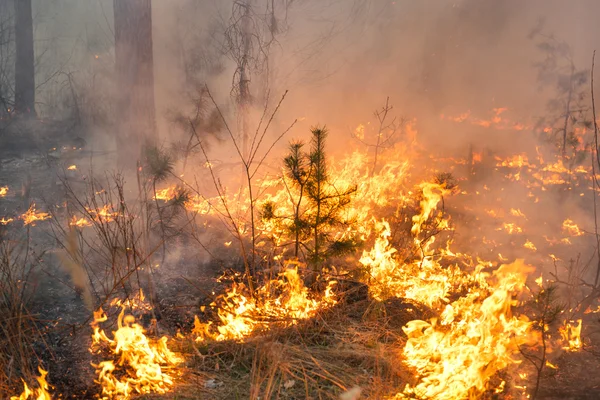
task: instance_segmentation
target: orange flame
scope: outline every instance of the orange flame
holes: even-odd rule
[[[197,336],[196,341],[203,341],[209,339],[218,341],[227,340],[242,340],[259,329],[268,329],[271,324],[282,326],[294,325],[299,320],[306,319],[314,316],[318,311],[331,306],[337,302],[332,291],[335,281],[330,281],[324,294],[320,297],[315,298],[310,296],[308,289],[304,284],[296,268],[288,268],[275,279],[258,288],[254,297],[249,294],[245,286],[240,283],[234,284],[225,294],[218,297],[216,301],[211,304],[214,308],[219,303],[218,314],[221,323],[216,327],[212,322],[203,323],[196,317],[193,333]]]
[[[125,307],[123,307],[118,317],[118,328],[113,334],[112,340],[99,328],[99,324],[107,319],[102,309],[94,313],[92,351],[98,353],[102,345],[107,346],[112,354],[117,357],[116,361],[110,360],[102,361],[96,365],[92,364],[96,369],[98,377],[96,381],[102,388],[102,395],[104,399],[115,398],[128,399],[132,394],[167,393],[173,385],[173,375],[165,371],[180,363],[182,359],[170,350],[167,345],[167,336],[157,340],[152,340],[147,337],[144,330],[131,315],[125,315]]]
[[[49,385],[46,380],[46,377],[49,373],[40,367],[38,367],[39,372],[40,376],[36,378],[38,384],[38,388],[34,389],[30,389],[26,382],[24,380],[23,383],[24,389],[20,396],[14,396],[10,397],[10,400],[26,400],[30,399],[35,400],[51,400],[51,397],[48,391],[49,389]]]
[[[560,333],[566,345],[562,348],[569,351],[577,351],[582,348],[581,333],[582,324],[582,320],[578,319],[575,324],[575,321],[565,321],[564,325],[559,329]]]
[[[75,216],[74,215],[69,223],[70,226],[84,227],[88,227],[92,225],[91,222],[84,217],[79,218],[79,219]]]
[[[28,211],[22,214],[20,218],[24,221],[24,225],[30,225],[35,226],[36,221],[43,221],[48,219],[52,217],[48,213],[40,212],[36,212],[35,203],[32,203]]]
[[[446,306],[439,321],[434,319],[429,322],[417,320],[409,322],[404,329],[408,339],[404,349],[405,363],[414,368],[422,379],[416,386],[407,385],[403,394],[397,395],[398,400],[404,395],[414,395],[420,398],[433,398],[443,400],[450,400],[462,398],[474,398],[488,388],[490,378],[499,370],[518,363],[514,356],[519,353],[519,345],[531,342],[536,339],[528,319],[513,317],[510,312],[513,301],[512,293],[519,293],[525,285],[527,273],[533,271],[532,267],[525,265],[521,259],[511,264],[502,265],[494,274],[495,282],[486,287],[485,283],[465,296]]]

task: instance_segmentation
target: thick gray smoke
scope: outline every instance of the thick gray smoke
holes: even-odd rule
[[[395,115],[416,119],[419,141],[438,155],[465,156],[470,149],[504,155],[535,151],[536,146],[549,147],[537,134],[511,134],[473,124],[448,123],[448,117],[467,113],[482,120],[494,117],[494,109],[508,108],[501,116],[529,126],[561,116],[560,110],[549,108],[550,101],[560,96],[560,84],[551,74],[571,66],[587,79],[593,52],[599,42],[600,30],[595,17],[600,11],[600,3],[593,0],[502,0],[398,0],[254,1],[252,61],[249,87],[252,98],[251,123],[257,124],[267,99],[272,108],[286,89],[290,92],[273,122],[268,140],[272,140],[295,120],[299,121],[280,145],[281,149],[290,138],[307,138],[309,126],[327,124],[331,131],[332,152],[342,153],[351,147],[351,134],[358,125],[373,121],[373,111],[381,107],[389,96]],[[39,115],[53,119],[73,113],[94,131],[96,147],[114,149],[111,127],[111,104],[115,94],[112,1],[34,0]],[[156,107],[161,142],[187,141],[189,134],[175,121],[192,114],[206,84],[236,134],[241,123],[236,113],[235,88],[240,79],[231,40],[233,1],[153,0],[153,27]],[[221,126],[221,142],[213,140],[210,157],[225,164],[238,161]],[[580,206],[566,205],[558,197],[552,208],[587,214]],[[589,107],[589,80],[579,87],[585,107]],[[209,112],[212,107],[205,95],[203,102]],[[554,43],[556,48],[548,50],[547,43]],[[275,150],[276,162],[281,153]]]

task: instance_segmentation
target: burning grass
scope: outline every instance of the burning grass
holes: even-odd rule
[[[228,190],[215,175],[210,159],[202,160],[215,185],[210,195],[175,174],[168,155],[154,154],[165,163],[156,177],[146,165],[137,172],[137,194],[131,199],[119,174],[107,181],[91,180],[83,195],[64,182],[69,195],[65,210],[52,215],[39,212],[34,204],[20,217],[28,227],[46,219],[62,247],[59,258],[77,295],[94,315],[91,339],[92,365],[99,398],[126,398],[148,394],[219,398],[337,398],[361,393],[367,398],[411,398],[448,399],[535,396],[546,371],[563,368],[557,351],[575,355],[585,349],[585,330],[598,289],[593,285],[581,285],[590,275],[582,265],[560,262],[575,244],[587,244],[589,230],[581,216],[570,216],[565,208],[549,221],[535,211],[558,188],[579,201],[596,193],[585,167],[525,153],[503,157],[473,151],[465,158],[436,159],[422,153],[413,132],[408,143],[399,142],[377,153],[380,167],[366,152],[357,150],[335,163],[326,157],[325,130],[314,130],[309,151],[293,142],[280,172],[255,179],[239,191]],[[236,270],[216,280],[213,287],[199,285],[186,275],[184,280],[205,293],[206,302],[185,311],[167,310],[155,283],[188,262],[170,254],[181,247],[209,255]],[[451,121],[472,121],[479,126],[510,128],[502,119],[507,111],[499,108],[488,122],[466,115]],[[553,285],[561,288],[570,306],[559,307],[550,300]],[[19,374],[31,383],[36,372],[32,363],[23,361]],[[534,279],[532,265],[545,267],[552,279]],[[114,329],[102,310],[120,308]],[[494,181],[479,180],[483,165],[491,166]],[[176,316],[177,328],[159,317],[169,311]],[[34,344],[20,341],[24,361]],[[24,301],[5,298],[3,306]],[[505,194],[520,187],[523,196]],[[3,342],[12,343],[10,334],[4,333]],[[141,297],[143,287],[150,296]]]
[[[145,329],[135,322],[135,318],[131,315],[126,315],[124,306],[117,319],[117,330],[113,332],[112,340],[98,325],[108,319],[101,309],[94,313],[92,344],[91,352],[99,354],[107,353],[115,356],[115,360],[104,360],[93,365],[98,376],[96,383],[102,387],[101,398],[105,399],[120,398],[130,398],[133,394],[164,393],[169,391],[173,384],[173,377],[166,371],[183,361],[176,354],[169,350],[167,343],[169,338],[163,336],[158,340],[150,340],[146,335]],[[106,347],[108,351],[103,353],[101,347]]]

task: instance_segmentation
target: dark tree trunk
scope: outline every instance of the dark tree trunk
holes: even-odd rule
[[[15,0],[15,35],[16,53],[15,76],[15,112],[22,115],[27,114],[35,116],[35,100],[34,57],[32,9],[31,0]]]
[[[155,115],[152,24],[151,0],[114,0],[115,50],[117,82],[117,98],[116,107],[118,158],[119,168],[129,170],[136,167],[136,162],[141,154],[140,150],[146,145],[154,144],[157,139]]]

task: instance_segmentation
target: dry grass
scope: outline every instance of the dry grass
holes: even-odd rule
[[[183,342],[180,349],[188,361],[187,368],[182,381],[187,382],[176,387],[173,396],[181,398],[250,399],[338,399],[341,394],[357,386],[363,389],[362,398],[381,398],[391,395],[413,378],[400,361],[404,338],[401,328],[409,320],[425,316],[428,311],[396,299],[385,303],[373,302],[365,298],[357,301],[340,303],[332,309],[323,311],[313,319],[304,321],[291,327],[276,329],[250,337],[244,342],[217,342],[205,343]]]
[[[31,383],[35,381],[40,363],[37,351],[50,353],[37,326],[35,316],[31,314],[28,308],[35,285],[31,278],[34,269],[41,255],[34,253],[30,245],[29,231],[26,235],[18,240],[10,240],[4,235],[0,237],[0,398],[5,398],[22,390],[21,380]]]

